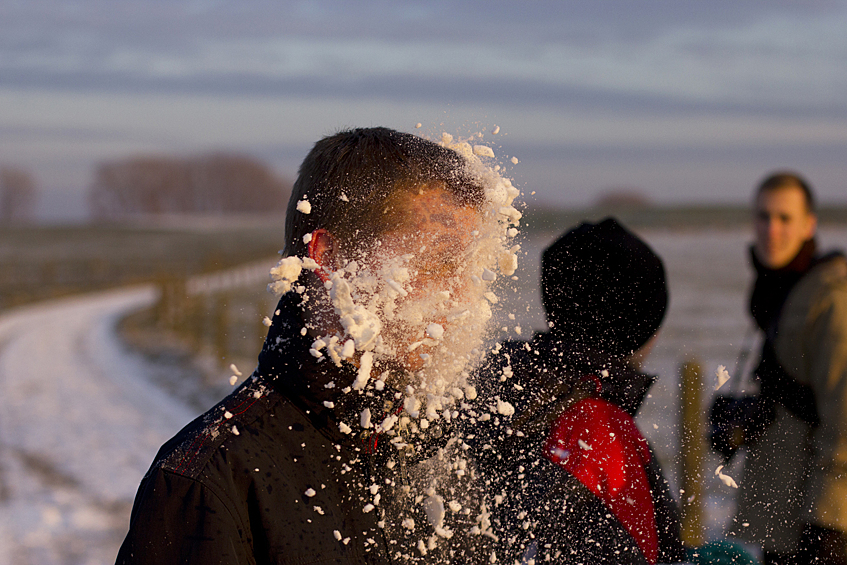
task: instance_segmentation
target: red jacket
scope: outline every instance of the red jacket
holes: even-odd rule
[[[564,469],[575,477],[606,505],[636,542],[649,563],[656,563],[658,555],[658,539],[654,506],[646,469],[652,458],[647,443],[637,428],[634,421],[624,410],[605,400],[598,398],[589,398],[577,402],[562,413],[554,424],[542,451],[544,456]]]

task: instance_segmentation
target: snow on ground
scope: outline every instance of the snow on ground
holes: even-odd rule
[[[143,286],[59,300],[13,310],[0,315],[0,565],[112,564],[127,527],[134,492],[160,445],[192,418],[194,413],[147,382],[144,361],[126,352],[118,342],[113,327],[123,314],[151,303],[156,298],[152,287]]]

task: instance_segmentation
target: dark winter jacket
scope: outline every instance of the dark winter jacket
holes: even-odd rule
[[[386,545],[378,524],[377,512],[363,510],[373,497],[367,487],[378,481],[372,475],[378,464],[357,440],[339,430],[339,423],[349,417],[337,391],[352,382],[356,373],[350,368],[339,369],[330,363],[319,363],[308,352],[310,339],[300,335],[300,319],[283,300],[254,375],[226,399],[187,426],[162,448],[140,486],[131,516],[130,529],[117,558],[117,564],[381,563],[388,562]],[[330,408],[323,401],[337,403]]]
[[[404,416],[395,392],[387,387],[381,392],[370,386],[361,392],[349,391],[358,371],[348,363],[339,368],[325,357],[319,360],[309,353],[312,339],[300,332],[303,326],[296,294],[290,293],[281,299],[255,372],[242,386],[163,446],[141,484],[132,511],[130,529],[117,558],[117,564],[416,563],[465,563],[488,559],[490,536],[484,536],[486,517],[479,507],[472,467],[462,474],[449,467],[446,478],[439,465],[454,463],[443,455],[451,448],[461,450],[461,444],[441,419],[410,437],[403,435],[403,417],[389,432],[376,436],[359,426],[361,411],[368,407],[376,422],[391,414]],[[432,485],[437,476],[437,498],[450,508],[438,529],[428,521],[426,492]]]
[[[507,342],[482,370],[479,383],[492,404],[506,402],[514,406],[514,417],[498,416],[488,420],[489,427],[479,426],[476,442],[486,480],[492,483],[492,505],[496,531],[501,534],[499,551],[506,562],[532,558],[539,562],[549,559],[558,563],[649,563],[624,521],[591,488],[598,486],[545,452],[553,428],[568,435],[562,415],[578,413],[595,404],[611,407],[640,442],[639,457],[623,462],[637,469],[644,481],[632,488],[640,488],[647,522],[655,527],[654,539],[659,562],[678,562],[685,558],[680,538],[678,509],[656,458],[631,421],[655,378],[635,371],[618,360],[598,357],[580,350],[553,332],[536,334],[531,342]],[[599,432],[602,424],[589,418],[578,432]]]

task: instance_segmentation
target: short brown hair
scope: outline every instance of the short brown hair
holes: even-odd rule
[[[808,213],[814,213],[815,209],[815,199],[810,185],[802,176],[797,173],[790,171],[778,171],[767,176],[759,185],[755,195],[757,199],[762,193],[780,189],[794,187],[798,188],[802,191],[807,207]]]
[[[346,130],[319,140],[302,163],[288,204],[285,235],[286,241],[285,255],[305,256],[307,249],[303,236],[319,228],[327,229],[343,246],[354,242],[371,240],[398,223],[391,213],[396,207],[397,198],[428,185],[437,184],[455,196],[460,203],[477,207],[483,202],[483,187],[468,171],[464,159],[455,151],[414,135],[381,127]],[[312,211],[307,214],[296,210],[300,200],[308,200]]]

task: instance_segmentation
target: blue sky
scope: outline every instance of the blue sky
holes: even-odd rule
[[[438,138],[442,130],[462,136],[481,131],[500,157],[519,157],[508,172],[532,203],[585,206],[610,189],[636,189],[660,203],[705,202],[746,202],[755,183],[770,169],[788,167],[806,173],[824,201],[847,203],[847,2],[769,0],[692,2],[668,1],[533,1],[405,2],[141,0],[1,0],[0,5],[0,162],[28,167],[42,187],[42,213],[46,218],[83,214],[83,196],[97,162],[139,154],[194,154],[212,149],[250,153],[291,176],[314,140],[345,127],[383,125]]]

